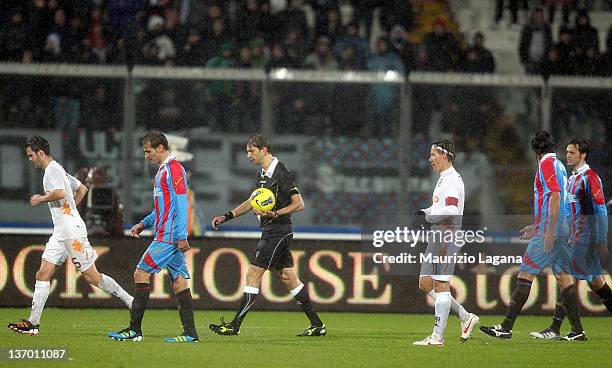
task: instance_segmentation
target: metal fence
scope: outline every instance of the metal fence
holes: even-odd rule
[[[612,79],[572,78],[550,78],[547,82],[538,77],[489,75],[411,73],[407,78],[393,71],[382,73],[322,72],[279,69],[268,73],[258,70],[135,67],[130,73],[125,67],[52,64],[0,64],[0,222],[39,223],[48,221],[44,209],[30,209],[26,200],[33,193],[40,191],[40,174],[29,167],[20,150],[25,136],[37,133],[50,137],[55,155],[71,173],[84,166],[107,166],[122,199],[127,224],[149,211],[152,169],[144,163],[138,139],[147,129],[158,128],[190,139],[185,149],[195,156],[188,164],[202,222],[244,200],[256,171],[245,158],[244,143],[248,133],[260,131],[272,137],[276,154],[294,171],[308,208],[296,221],[297,225],[346,228],[360,226],[365,218],[382,215],[403,216],[428,203],[434,178],[427,162],[430,140],[446,137],[453,139],[459,152],[456,164],[466,183],[466,214],[484,216],[530,213],[535,158],[529,149],[530,136],[540,128],[551,130],[558,142],[557,153],[564,156],[565,142],[572,137],[586,138],[591,144],[590,162],[606,184],[610,181],[610,147],[612,127]],[[256,225],[252,218],[239,219],[237,226]]]

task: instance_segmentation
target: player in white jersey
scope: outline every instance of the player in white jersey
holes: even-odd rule
[[[450,281],[454,272],[455,263],[452,259],[460,247],[453,243],[446,243],[439,241],[442,237],[435,238],[427,244],[426,254],[436,257],[441,256],[452,256],[439,262],[422,262],[419,280],[419,288],[432,298],[435,302],[435,323],[432,335],[420,341],[415,341],[413,345],[430,346],[442,346],[444,342],[444,334],[450,309],[457,314],[461,321],[461,341],[465,342],[471,335],[474,328],[479,323],[479,317],[472,313],[467,312],[464,307],[453,298],[450,291]],[[440,174],[433,193],[431,206],[427,208],[417,211],[417,215],[425,215],[425,221],[431,224],[431,230],[443,232],[460,230],[464,206],[464,184],[460,174],[453,168],[453,162],[455,158],[454,145],[449,140],[443,140],[432,143],[429,161],[434,171]]]
[[[43,253],[40,267],[36,274],[36,282],[33,297],[31,314],[29,318],[20,322],[7,324],[9,328],[17,333],[34,335],[39,333],[39,321],[49,293],[51,278],[68,257],[82,274],[85,280],[92,285],[96,286],[124,302],[130,309],[133,298],[110,277],[101,273],[96,269],[95,262],[97,254],[88,241],[86,227],[75,206],[85,197],[87,189],[80,181],[65,172],[62,166],[54,160],[50,154],[49,144],[46,139],[38,136],[29,139],[25,145],[25,152],[29,161],[36,167],[45,170],[43,181],[45,195],[36,194],[31,197],[30,202],[32,208],[45,202],[49,206],[54,226],[52,235],[46,245]]]

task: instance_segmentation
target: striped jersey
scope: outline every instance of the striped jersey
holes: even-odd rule
[[[548,153],[541,158],[535,177],[534,184],[534,209],[536,238],[541,238],[546,232],[549,224],[550,210],[550,196],[556,192],[560,193],[560,206],[557,220],[556,233],[557,236],[567,236],[567,229],[564,212],[565,210],[566,192],[567,174],[564,165],[556,158],[556,154],[552,153]]]
[[[593,245],[596,244],[607,243],[607,211],[603,191],[602,182],[598,175],[586,163],[574,170],[568,180],[567,188],[568,196],[566,213],[569,217],[570,221],[570,240],[571,244]]]
[[[167,243],[174,244],[181,240],[187,240],[188,208],[188,199],[187,192],[188,186],[186,173],[182,165],[171,154],[160,166],[155,177],[153,194],[154,198],[154,210],[141,221],[147,228],[153,226],[155,240]]]

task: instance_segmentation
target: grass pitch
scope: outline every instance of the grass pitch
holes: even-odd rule
[[[589,342],[532,341],[528,332],[548,326],[550,317],[519,317],[512,340],[506,341],[491,338],[475,330],[473,338],[465,344],[459,343],[460,329],[457,317],[449,318],[445,347],[417,347],[411,345],[413,341],[422,339],[431,333],[433,315],[376,314],[372,313],[320,313],[328,328],[328,337],[300,338],[296,337],[308,324],[304,314],[296,312],[250,312],[244,323],[239,336],[217,336],[208,330],[209,323],[216,322],[222,314],[229,320],[233,315],[232,311],[196,311],[196,319],[200,340],[198,344],[169,344],[162,341],[163,337],[176,336],[181,330],[178,314],[175,310],[150,310],[146,312],[143,327],[144,342],[114,342],[105,335],[110,331],[122,329],[128,325],[130,314],[125,310],[91,309],[65,309],[49,308],[44,311],[40,334],[36,336],[17,335],[5,327],[0,332],[0,349],[13,348],[68,348],[70,361],[0,361],[0,366],[15,367],[179,367],[417,367],[551,367],[555,366],[606,367],[612,360],[612,319],[605,317],[584,317],[583,322]],[[0,308],[3,324],[16,321],[29,315],[28,309]],[[489,325],[501,322],[500,316],[481,316],[481,324]],[[569,328],[566,321],[563,331]]]

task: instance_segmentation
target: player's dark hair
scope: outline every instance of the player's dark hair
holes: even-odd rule
[[[451,141],[444,139],[442,140],[436,141],[432,143],[432,145],[442,152],[447,154],[448,160],[452,163],[455,159],[455,149],[454,145]]]
[[[24,145],[24,151],[29,147],[35,153],[41,150],[47,155],[50,155],[50,149],[49,142],[44,138],[40,136],[35,136],[27,139],[26,143]]]
[[[165,135],[161,132],[157,130],[153,130],[151,131],[150,131],[144,136],[142,140],[142,144],[149,143],[152,148],[156,148],[160,145],[163,145],[164,149],[168,151],[169,147],[168,141]]]
[[[271,143],[269,138],[261,134],[257,133],[252,135],[248,138],[247,142],[247,146],[258,147],[256,148],[263,149],[265,146],[270,154],[272,151]]]
[[[586,140],[580,139],[573,139],[568,142],[568,145],[574,145],[580,154],[586,154],[588,157],[589,152],[589,148],[588,144]]]
[[[555,144],[554,139],[550,133],[546,131],[542,130],[535,133],[535,134],[531,142],[531,146],[533,151],[538,155],[544,155],[548,153],[553,153]]]

